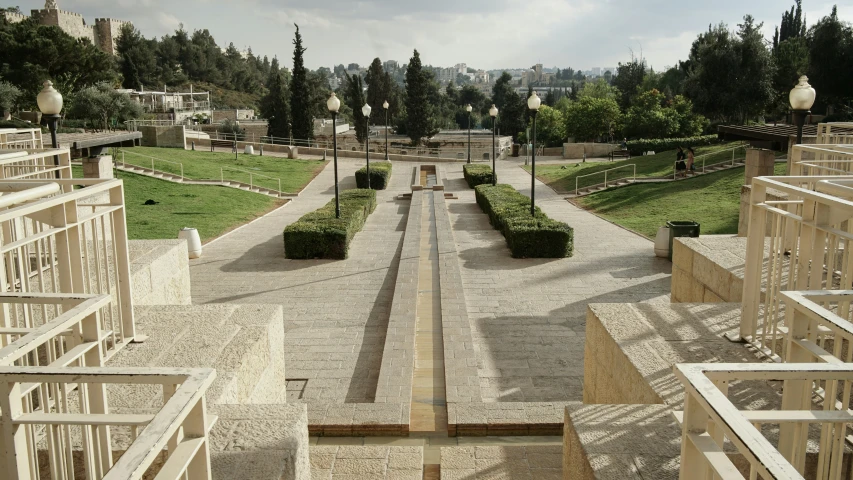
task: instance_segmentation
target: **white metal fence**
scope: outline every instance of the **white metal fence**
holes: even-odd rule
[[[66,149],[38,149],[32,148],[27,150],[21,149],[0,149],[0,179],[46,179],[61,178],[68,179],[72,178],[70,162],[70,151]]]
[[[0,478],[7,480],[28,480],[42,478],[69,480],[77,478],[115,480],[136,480],[144,477],[168,480],[210,478],[210,454],[208,433],[215,420],[207,415],[204,395],[216,375],[212,369],[165,369],[54,367],[0,367]],[[109,387],[113,385],[136,385],[148,388],[159,388],[162,405],[153,413],[110,413]],[[28,388],[33,393],[23,394]]]
[[[853,420],[850,408],[850,386],[853,381],[853,364],[775,364],[739,363],[735,364],[682,364],[674,367],[675,374],[685,388],[684,412],[675,412],[682,421],[682,432],[680,479],[746,479],[732,461],[726,446],[731,444],[746,462],[748,479],[804,479],[810,439],[817,455],[812,462],[816,471],[813,479],[840,480],[845,469],[845,445],[848,429]],[[779,410],[739,410],[727,397],[729,384],[737,382],[783,381],[782,399]],[[814,384],[828,385],[835,391],[848,393],[842,400],[841,408],[815,408],[812,402],[812,388]],[[778,444],[774,445],[762,431],[762,426],[778,430]]]
[[[11,149],[39,149],[44,148],[42,133],[41,128],[31,128],[27,129],[0,129],[0,148]]]

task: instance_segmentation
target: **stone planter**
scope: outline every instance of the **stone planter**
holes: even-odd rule
[[[669,228],[662,225],[659,229],[655,239],[654,248],[655,256],[663,258],[669,258]]]
[[[202,245],[198,231],[194,228],[183,228],[179,233],[178,238],[187,240],[188,254],[190,259],[196,259],[200,257],[202,253]]]

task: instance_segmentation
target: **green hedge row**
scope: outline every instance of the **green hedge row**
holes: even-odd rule
[[[382,162],[372,162],[370,165],[370,188],[373,190],[383,190],[387,188],[390,179],[392,168],[391,162],[380,161]],[[367,168],[366,166],[356,171],[356,183],[358,188],[362,189],[367,189]]]
[[[717,135],[708,135],[706,136],[684,138],[654,139],[646,139],[634,140],[627,142],[628,149],[632,156],[641,156],[644,152],[651,151],[658,153],[670,150],[675,150],[679,145],[685,148],[706,145],[710,145],[721,141]]]
[[[464,177],[470,188],[474,188],[480,185],[489,184],[493,184],[492,174],[492,170],[490,166],[482,164],[464,164],[463,169]]]
[[[535,211],[535,217],[531,217],[530,210],[531,200],[509,185],[480,185],[475,188],[476,200],[481,209],[489,216],[491,224],[505,236],[513,258],[558,258],[571,257],[573,253],[573,229],[564,223],[550,219],[537,207]]]
[[[342,192],[340,196],[341,218],[335,218],[335,203],[334,199],[321,208],[305,215],[284,229],[285,257],[291,259],[343,259],[347,258],[349,244],[355,234],[362,229],[367,218],[376,208],[376,194],[374,190],[356,189]]]

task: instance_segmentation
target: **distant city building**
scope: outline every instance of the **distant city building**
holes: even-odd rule
[[[333,90],[337,90],[340,86],[342,82],[340,78],[336,75],[332,75],[328,77],[328,79],[329,87]]]
[[[31,17],[37,20],[40,25],[47,26],[56,26],[72,37],[80,39],[88,39],[91,43],[107,53],[115,55],[115,49],[116,41],[120,35],[122,27],[129,22],[107,18],[95,18],[95,25],[87,25],[81,14],[59,10],[55,0],[46,0],[44,9],[31,11]],[[25,15],[4,11],[3,15],[8,23],[20,23],[30,17]]]
[[[389,60],[385,62],[384,61],[383,66],[384,70],[389,71],[394,71],[399,69],[400,67],[399,63],[395,60]]]

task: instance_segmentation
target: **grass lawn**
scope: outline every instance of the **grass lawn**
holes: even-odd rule
[[[210,240],[254,219],[281,205],[284,201],[258,194],[227,187],[199,185],[184,185],[125,172],[117,172],[118,178],[124,181],[125,200],[129,239],[175,239],[181,227],[197,228],[203,241]],[[72,171],[75,178],[83,178],[82,167],[74,166]],[[148,199],[159,202],[155,205],[144,205]]]
[[[714,173],[678,182],[635,184],[578,198],[576,202],[584,208],[598,214],[606,219],[653,239],[659,227],[664,225],[669,220],[695,221],[701,224],[701,234],[736,234],[738,225],[741,187],[744,182],[744,167]],[[786,164],[776,164],[776,175],[784,175]]]
[[[236,161],[233,153],[193,151],[169,148],[143,147],[132,148],[123,148],[125,163],[151,168],[151,161],[150,157],[183,164],[184,174],[187,178],[199,180],[221,179],[221,167],[230,167],[223,172],[226,179],[249,183],[249,174],[230,169],[235,169],[258,174],[273,178],[254,177],[254,184],[278,190],[278,181],[273,179],[281,179],[281,190],[288,193],[296,193],[302,190],[323,168],[326,162],[319,160],[292,160],[280,157],[249,155],[240,153]],[[180,175],[180,167],[171,163],[154,160],[154,169]],[[122,154],[118,153],[118,162]]]
[[[559,194],[575,193],[576,177],[619,167],[626,166],[621,170],[608,175],[608,180],[632,176],[633,170],[627,165],[636,164],[638,178],[658,178],[672,175],[677,152],[673,150],[650,156],[642,156],[614,162],[589,162],[581,164],[566,164],[563,170],[559,164],[537,166],[537,178],[555,189]],[[706,158],[705,162],[709,165],[720,163],[731,160],[731,152],[726,152],[740,143],[727,143],[716,145],[699,147],[695,149],[697,157],[707,154],[717,153]],[[582,178],[579,183],[580,188],[587,186],[603,183],[603,175],[597,175],[592,177]],[[743,149],[737,149],[736,157],[743,158],[745,154]],[[697,159],[697,168],[701,168],[701,159]],[[529,172],[531,168],[526,165],[525,169]]]

